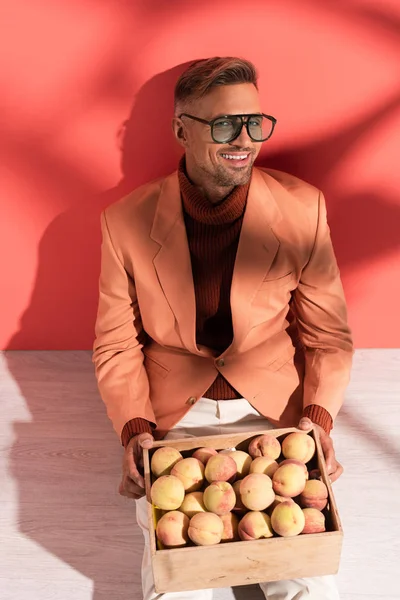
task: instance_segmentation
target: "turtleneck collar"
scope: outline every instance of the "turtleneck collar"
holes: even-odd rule
[[[218,225],[231,223],[242,217],[245,209],[250,182],[244,185],[236,186],[228,196],[220,203],[215,205],[209,201],[189,179],[186,173],[185,160],[185,156],[183,156],[179,164],[178,175],[180,188],[182,196],[184,211],[194,220],[212,225]]]

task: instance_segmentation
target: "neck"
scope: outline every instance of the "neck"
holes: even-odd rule
[[[216,185],[206,173],[198,169],[186,156],[186,172],[189,179],[198,189],[207,200],[214,204],[218,204],[222,201],[231,193],[235,186],[228,186],[230,187]]]

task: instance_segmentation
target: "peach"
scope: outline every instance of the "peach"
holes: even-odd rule
[[[206,510],[203,499],[203,492],[197,491],[186,494],[186,495],[179,509],[179,510],[185,514],[190,518],[199,512],[205,512]]]
[[[302,465],[290,463],[286,464],[281,464],[274,474],[272,480],[274,492],[280,496],[291,497],[297,496],[303,492],[306,482],[306,477]]]
[[[221,538],[221,542],[232,541],[239,540],[238,530],[239,520],[237,516],[231,512],[230,513],[220,516],[224,526],[223,533]]]
[[[306,464],[301,461],[299,461],[295,459],[285,459],[279,463],[279,466],[281,466],[289,464],[293,464],[297,465],[301,467],[307,480],[309,479],[309,474]]]
[[[180,460],[182,460],[182,456],[180,452],[176,449],[172,447],[161,447],[156,450],[152,456],[151,461],[151,472],[155,477],[159,477],[165,475],[170,475],[171,470],[176,463]]]
[[[314,439],[311,436],[304,432],[295,432],[288,435],[285,438],[282,443],[282,452],[285,458],[299,460],[305,463],[309,462],[314,455],[316,447]]]
[[[251,456],[247,453],[243,451],[237,450],[225,450],[227,451],[222,451],[222,453],[232,457],[236,464],[237,468],[236,477],[238,478],[242,478],[248,475],[249,473],[252,460]]]
[[[217,544],[221,541],[224,530],[224,525],[220,517],[214,513],[204,512],[199,512],[190,519],[188,534],[191,540],[197,545],[203,546]]]
[[[178,477],[182,482],[186,492],[192,492],[200,489],[204,480],[204,464],[194,457],[188,457],[190,458],[185,458],[175,464],[171,471],[171,475]]]
[[[231,512],[236,503],[236,495],[232,486],[230,483],[222,481],[223,482],[213,482],[205,489],[203,497],[204,504],[207,510],[220,516]]]
[[[267,514],[271,515],[276,506],[281,503],[284,502],[291,501],[289,502],[293,502],[295,501],[291,498],[275,495],[275,498],[273,503],[269,506],[267,510]]]
[[[273,537],[273,531],[271,525],[271,519],[266,513],[259,511],[251,511],[245,514],[239,523],[238,531],[240,539],[244,541],[260,539],[261,538],[268,538]]]
[[[281,447],[279,442],[276,437],[271,435],[265,434],[257,437],[252,440],[249,445],[248,450],[249,454],[254,458],[261,456],[267,456],[275,460],[280,456],[281,451]]]
[[[260,511],[265,509],[272,504],[275,498],[275,494],[272,487],[272,481],[266,474],[253,473],[244,478],[241,482],[239,490],[241,499],[246,508],[253,511]]]
[[[163,515],[157,523],[156,530],[157,537],[166,548],[173,548],[185,546],[189,539],[188,537],[189,517],[181,512],[177,511],[169,511]]]
[[[325,517],[322,512],[315,508],[304,508],[303,512],[305,519],[305,523],[304,527],[302,531],[303,534],[316,533],[321,533],[326,531],[325,524]]]
[[[200,460],[205,466],[211,456],[218,454],[218,453],[215,449],[208,447],[203,447],[194,451],[192,455],[193,458],[198,458],[196,459]]]
[[[250,473],[262,473],[267,475],[272,478],[273,474],[278,468],[278,463],[273,459],[266,456],[260,456],[255,458],[252,462],[250,466]]]
[[[301,508],[293,501],[287,501],[279,504],[275,508],[271,516],[271,524],[274,531],[279,535],[283,537],[289,537],[299,535],[303,530],[305,523],[305,517]]]
[[[208,482],[211,483],[215,481],[226,481],[233,482],[236,476],[237,468],[236,463],[231,456],[219,453],[216,455],[210,457],[205,467],[205,476]]]
[[[309,479],[320,479],[321,475],[320,470],[317,468],[309,471]]]
[[[237,480],[233,485],[233,488],[235,492],[236,498],[236,502],[235,506],[233,510],[238,513],[241,514],[247,512],[247,509],[243,503],[240,496],[240,490],[241,480]]]
[[[319,510],[323,510],[326,506],[328,502],[328,490],[325,484],[321,481],[317,479],[313,479],[306,482],[305,488],[299,497],[299,503],[301,507],[306,508],[314,508]]]
[[[172,475],[165,475],[167,476],[162,476],[155,480],[151,488],[150,492],[152,503],[158,508],[165,510],[175,510],[179,508],[184,500],[185,492],[183,483],[180,479]]]

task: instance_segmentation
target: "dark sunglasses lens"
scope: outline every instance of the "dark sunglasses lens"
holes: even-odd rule
[[[265,140],[269,138],[272,132],[273,124],[271,120],[261,115],[251,115],[248,119],[248,131],[250,136],[253,141],[261,141]]]
[[[221,118],[214,121],[212,131],[212,135],[214,140],[220,143],[226,143],[230,141],[236,137],[241,127],[242,123],[240,118],[234,117],[227,118]]]

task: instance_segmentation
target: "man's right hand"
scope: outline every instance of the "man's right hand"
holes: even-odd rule
[[[122,480],[119,487],[120,494],[129,498],[138,499],[145,495],[144,480],[138,469],[143,466],[143,448],[149,449],[153,447],[154,438],[148,433],[142,433],[133,437],[129,442],[124,452],[122,472]]]

